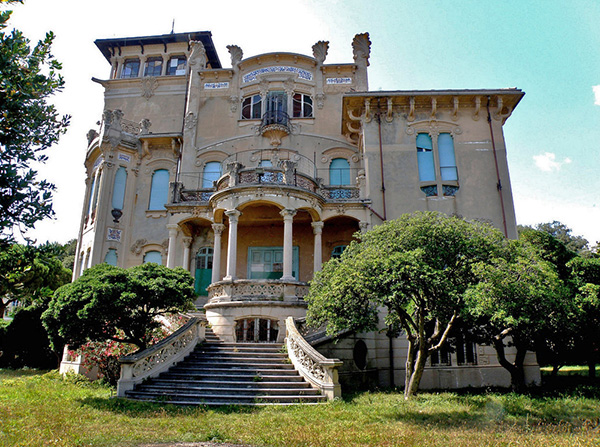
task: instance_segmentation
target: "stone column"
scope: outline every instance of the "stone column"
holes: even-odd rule
[[[183,268],[189,271],[190,271],[190,258],[191,246],[193,241],[193,237],[184,237],[183,240],[184,247],[183,262]]]
[[[295,279],[292,273],[293,253],[293,239],[292,234],[293,218],[296,213],[296,210],[290,209],[284,209],[279,213],[283,216],[284,224],[283,258],[283,275],[281,279],[285,281],[291,281]]]
[[[169,239],[167,261],[167,267],[171,268],[175,268],[175,253],[176,249],[175,245],[176,243],[176,239],[179,227],[177,224],[167,224],[167,228],[169,231]]]
[[[229,219],[228,247],[227,254],[227,270],[226,275],[223,279],[228,281],[232,281],[236,279],[237,246],[237,230],[238,220],[241,212],[235,209],[225,211],[225,213]],[[213,259],[213,265],[214,263],[214,257]]]
[[[225,225],[219,223],[211,224],[214,234],[213,257],[213,262],[212,275],[211,282],[214,283],[220,281],[222,277],[220,273],[221,259],[221,238]]]
[[[320,271],[322,266],[322,231],[324,224],[321,220],[317,222],[312,222],[311,224],[313,228],[314,238],[314,262],[313,273]]]

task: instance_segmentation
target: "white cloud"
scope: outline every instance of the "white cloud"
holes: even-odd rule
[[[600,105],[600,85],[595,85],[597,86],[592,86],[595,98],[595,105]]]
[[[581,235],[587,239],[591,246],[596,245],[597,241],[600,242],[600,228],[597,224],[600,220],[600,207],[595,206],[593,203],[585,204],[561,201],[550,197],[531,197],[527,194],[523,195],[516,193],[514,197],[515,210],[518,224],[525,225],[535,225],[539,223],[550,222],[556,220],[566,225],[572,229],[572,234],[577,235]]]
[[[537,155],[533,156],[534,161],[537,167],[542,171],[547,172],[558,171],[565,164],[569,164],[573,161],[569,158],[565,158],[562,162],[556,160],[556,156],[554,153],[546,152],[541,155]]]

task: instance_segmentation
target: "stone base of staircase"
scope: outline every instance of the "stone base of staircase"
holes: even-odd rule
[[[273,405],[310,404],[323,403],[327,400],[318,389],[314,389],[295,369],[282,349],[282,345],[274,343],[226,343],[221,341],[207,328],[206,341],[200,344],[196,348],[187,358],[156,378],[147,381],[126,392],[127,398],[180,405]]]

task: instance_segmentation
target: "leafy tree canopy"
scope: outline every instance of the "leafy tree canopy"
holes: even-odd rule
[[[473,271],[478,280],[467,292],[463,318],[470,324],[480,343],[491,344],[495,348],[500,364],[510,372],[513,389],[522,389],[525,385],[524,361],[527,350],[534,350],[536,338],[543,338],[546,343],[560,343],[565,336],[574,330],[573,319],[575,310],[569,298],[570,290],[561,279],[553,265],[539,257],[534,247],[524,241],[507,241],[503,255],[487,262],[474,265]],[[505,347],[509,340],[516,350],[516,355],[513,361],[509,361],[505,354]]]
[[[180,267],[172,269],[152,263],[149,263],[127,269],[101,264],[88,269],[77,280],[58,289],[50,302],[48,310],[42,315],[42,320],[54,344],[63,341],[75,349],[88,341],[103,341],[110,340],[134,344],[141,349],[145,348],[149,342],[150,332],[159,327],[157,316],[184,310],[192,307],[195,296],[192,277],[187,271]]]
[[[58,141],[60,135],[66,131],[70,117],[60,116],[53,105],[48,103],[49,97],[63,88],[64,82],[59,73],[61,66],[51,54],[51,46],[54,36],[52,32],[48,32],[45,38],[32,48],[28,39],[18,30],[6,31],[11,11],[0,11],[0,242],[5,244],[14,241],[15,229],[22,232],[33,227],[36,222],[53,215],[51,199],[55,186],[45,180],[39,180],[31,164],[44,162],[48,159],[44,151]]]
[[[475,264],[488,262],[503,251],[504,239],[502,233],[486,224],[467,221],[458,217],[448,217],[439,213],[428,212],[405,215],[397,220],[387,222],[362,235],[346,249],[339,260],[335,259],[325,264],[322,271],[316,274],[306,299],[309,305],[307,320],[312,325],[327,325],[327,333],[332,334],[345,330],[378,330],[379,308],[387,311],[385,322],[390,333],[403,331],[409,342],[406,367],[405,390],[406,399],[416,393],[428,355],[443,345],[464,304],[464,293],[478,281],[472,269]]]
[[[36,302],[41,302],[45,303],[56,289],[70,281],[72,272],[64,267],[58,257],[62,254],[62,249],[57,244],[45,244],[39,247],[16,244],[6,246],[0,246],[0,315],[2,315],[7,305],[12,302],[17,301],[24,305]]]

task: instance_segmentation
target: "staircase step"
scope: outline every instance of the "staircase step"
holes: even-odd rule
[[[143,387],[144,392],[148,392],[166,394],[178,394],[182,393],[189,394],[209,394],[245,396],[262,396],[275,394],[285,396],[291,395],[314,396],[320,396],[320,390],[312,388],[302,388],[280,387],[269,388],[263,387],[252,387],[248,388],[223,386],[212,387],[204,386],[196,386],[182,385],[176,386],[172,385],[159,385],[149,384]]]
[[[268,395],[268,394],[252,396],[245,396],[238,393],[234,394],[225,394],[217,395],[205,393],[154,393],[142,391],[128,391],[126,396],[141,399],[150,399],[162,402],[186,402],[198,404],[206,404],[219,402],[223,405],[245,405],[259,402],[260,403],[291,403],[314,402],[323,402],[327,400],[324,396],[296,395]]]
[[[281,343],[246,343],[224,342],[215,335],[211,328],[206,328],[206,340],[197,346],[189,356],[155,378],[137,386],[126,394],[129,398],[155,402],[182,405],[271,405],[320,404],[327,400],[318,389],[313,388],[294,368],[283,349]]]
[[[278,377],[279,380],[268,380],[263,377],[260,381],[246,380],[233,380],[236,376],[231,376],[226,380],[215,380],[211,377],[212,380],[196,380],[174,379],[166,379],[160,378],[154,379],[149,383],[152,385],[167,385],[176,387],[182,385],[188,385],[193,387],[198,386],[217,387],[221,386],[230,387],[255,387],[276,388],[283,387],[306,388],[311,388],[311,385],[303,380],[302,376],[294,377]]]

